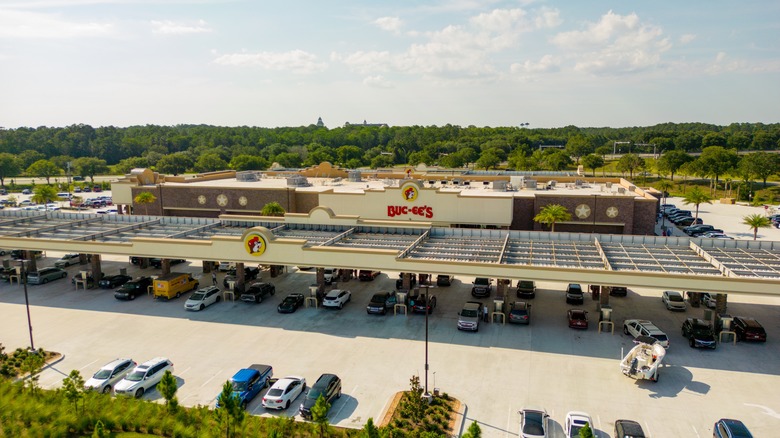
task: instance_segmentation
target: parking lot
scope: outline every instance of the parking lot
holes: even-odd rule
[[[451,287],[430,289],[439,298],[429,322],[429,386],[455,396],[466,405],[466,425],[477,419],[486,437],[517,436],[519,408],[542,407],[551,415],[553,436],[563,436],[562,424],[569,410],[589,412],[600,437],[612,437],[614,420],[626,417],[640,422],[651,437],[711,436],[714,421],[723,417],[742,419],[756,436],[772,436],[780,424],[780,404],[773,388],[780,383],[780,299],[729,296],[729,313],[756,317],[768,331],[767,344],[722,344],[714,352],[690,349],[679,330],[687,316],[702,316],[704,308],[669,313],[660,301],[661,291],[631,289],[627,297],[611,297],[615,334],[596,332],[596,304],[587,293],[584,306],[565,305],[563,290],[566,283],[539,283],[529,326],[484,324],[477,333],[456,331],[457,312],[470,297],[471,278],[458,276]],[[73,368],[87,377],[108,361],[118,357],[132,357],[138,363],[159,355],[172,359],[179,384],[178,398],[183,405],[213,405],[223,383],[238,369],[256,362],[273,365],[275,376],[302,375],[310,385],[324,372],[337,373],[343,380],[343,394],[330,411],[330,423],[346,427],[361,427],[370,416],[378,420],[397,391],[407,389],[412,374],[424,379],[425,315],[367,315],[365,308],[373,292],[393,289],[398,272],[383,272],[375,281],[338,283],[339,288],[352,290],[352,301],[341,310],[302,308],[292,314],[278,314],[275,307],[288,293],[307,293],[315,278],[314,271],[299,271],[293,267],[273,280],[263,271],[262,278],[275,284],[277,294],[262,303],[220,302],[198,313],[183,310],[184,298],[158,302],[145,295],[133,301],[117,301],[110,290],[74,290],[69,280],[81,267],[68,267],[69,279],[28,288],[36,347],[63,353],[64,359],[42,373],[40,383],[54,389]],[[620,374],[619,360],[633,345],[630,338],[622,334],[622,321],[631,318],[650,319],[670,336],[671,344],[658,383],[637,382]],[[8,350],[29,345],[22,287],[0,282],[0,341]],[[102,266],[107,275],[127,267],[130,275],[155,275],[160,271],[131,266],[124,257],[103,257]],[[567,328],[566,309],[580,306],[590,312],[590,328],[584,332]],[[248,407],[250,413],[266,416],[295,415],[300,398],[285,412],[265,411],[258,396]],[[199,260],[172,269],[200,275]],[[51,266],[60,254],[50,253],[38,266]],[[160,398],[154,390],[143,397],[154,401]],[[211,283],[211,276],[204,276],[202,283]]]

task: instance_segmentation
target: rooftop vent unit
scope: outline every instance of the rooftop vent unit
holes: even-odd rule
[[[243,171],[236,173],[236,180],[242,182],[256,182],[262,178],[262,173],[255,171]]]
[[[348,180],[351,182],[361,182],[362,180],[362,175],[361,171],[357,170],[352,170],[348,172]]]
[[[287,187],[310,187],[311,185],[306,177],[300,175],[296,175],[287,178]]]
[[[493,188],[492,186],[493,191],[502,192],[507,191],[507,187],[508,183],[509,182],[505,181],[498,180],[493,182]]]

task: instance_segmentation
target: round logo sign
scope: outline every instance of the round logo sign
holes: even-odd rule
[[[255,256],[260,256],[265,252],[267,245],[265,238],[259,233],[252,232],[246,235],[244,239],[244,245],[245,249],[250,255]]]
[[[403,189],[401,191],[404,200],[409,201],[415,201],[419,194],[418,188],[414,184],[409,184],[401,188]]]

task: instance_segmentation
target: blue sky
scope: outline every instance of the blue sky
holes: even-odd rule
[[[726,125],[732,122],[778,122],[780,95],[780,1],[513,1],[469,0],[431,1],[379,1],[81,0],[0,0],[0,126],[11,128],[26,126],[177,124],[249,125],[267,127],[308,125],[321,116],[329,128],[365,121],[401,125],[515,126],[529,122],[529,127],[588,126],[643,126],[667,122],[702,122]]]

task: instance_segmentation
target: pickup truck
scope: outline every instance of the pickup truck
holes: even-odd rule
[[[240,402],[241,409],[246,409],[247,405],[266,387],[268,386],[273,375],[273,370],[271,365],[254,364],[246,368],[242,369],[235,373],[230,380],[233,385],[233,396],[237,398]],[[218,395],[216,407],[220,408],[220,398]]]
[[[472,331],[477,332],[479,328],[480,319],[482,307],[482,303],[473,301],[467,301],[463,308],[458,314],[458,319],[457,326],[458,330]]]

